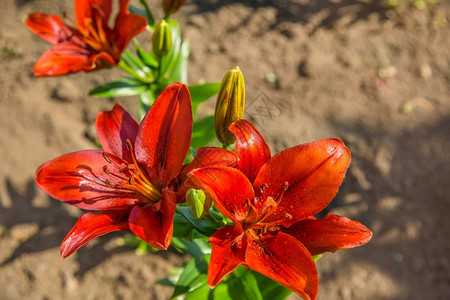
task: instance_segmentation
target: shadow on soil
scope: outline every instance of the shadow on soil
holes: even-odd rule
[[[272,7],[277,8],[276,21],[272,28],[275,29],[281,23],[286,22],[299,23],[305,25],[310,24],[311,28],[310,33],[312,33],[320,27],[331,28],[341,19],[345,16],[349,18],[348,24],[350,25],[361,20],[367,20],[369,15],[375,13],[379,15],[381,19],[385,18],[387,9],[384,1],[376,0],[344,0],[340,1],[320,0],[299,1],[283,0],[261,0],[257,1],[243,0],[245,1],[229,0],[220,1],[216,0],[192,0],[197,9],[196,13],[214,12],[225,6],[235,4],[242,4],[255,10],[267,7]],[[243,21],[238,27],[245,26],[249,23],[251,17]]]

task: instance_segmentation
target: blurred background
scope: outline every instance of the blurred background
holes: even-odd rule
[[[352,153],[352,163],[339,194],[326,210],[362,222],[374,232],[373,241],[362,247],[324,255],[317,263],[320,275],[319,299],[450,299],[450,239],[450,48],[450,0],[270,0],[248,1],[189,0],[173,17],[181,22],[183,37],[191,42],[189,82],[220,81],[225,72],[238,64],[245,75],[247,98],[246,115],[265,136],[274,153],[295,145],[330,137],[342,138]],[[92,148],[96,137],[94,121],[99,110],[110,110],[117,100],[137,117],[136,101],[132,98],[104,99],[88,97],[87,92],[97,85],[119,78],[123,73],[116,69],[52,78],[35,78],[32,71],[34,63],[49,45],[32,34],[24,25],[25,16],[33,12],[73,15],[73,0],[1,0],[0,5],[0,177],[0,299],[169,299],[171,289],[155,285],[155,281],[168,275],[171,266],[181,266],[187,259],[173,250],[138,256],[133,249],[117,244],[121,234],[111,234],[92,242],[67,259],[60,259],[59,244],[81,214],[79,210],[51,199],[34,185],[34,172],[40,164],[65,153]],[[211,100],[201,107],[204,114],[212,114],[215,100]],[[149,1],[158,18],[162,17],[159,1]],[[138,40],[150,47],[150,34],[143,33]]]

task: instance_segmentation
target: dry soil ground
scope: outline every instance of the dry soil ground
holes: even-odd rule
[[[383,0],[279,0],[239,1],[197,0],[188,2],[175,17],[181,21],[184,37],[191,41],[190,82],[220,80],[225,72],[237,64],[244,71],[247,87],[247,118],[251,119],[266,137],[274,153],[294,145],[330,137],[342,138],[352,152],[352,164],[340,192],[328,210],[362,222],[374,231],[373,240],[366,246],[324,256],[318,263],[321,281],[319,299],[410,299],[450,299],[450,226],[449,222],[450,196],[450,32],[447,22],[450,16],[450,1],[443,0],[422,10],[404,4],[396,11],[387,11]],[[95,137],[94,120],[99,110],[110,109],[116,100],[135,113],[136,99],[92,99],[86,93],[96,85],[122,76],[118,69],[56,78],[35,78],[32,73],[33,64],[48,45],[30,33],[23,24],[27,14],[37,11],[59,14],[72,12],[72,1],[42,0],[1,0],[0,6],[0,189],[0,299],[168,299],[171,290],[155,285],[154,281],[167,275],[171,266],[180,265],[185,259],[172,250],[138,257],[132,249],[116,245],[117,234],[107,235],[64,260],[59,257],[59,245],[81,212],[49,198],[34,185],[34,172],[41,163],[65,153],[90,148]],[[213,101],[202,107],[204,114],[213,111]],[[158,1],[151,1],[153,6],[158,7]]]

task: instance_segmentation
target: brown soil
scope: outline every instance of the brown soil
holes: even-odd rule
[[[352,152],[353,160],[345,182],[329,210],[362,222],[372,229],[374,236],[369,245],[326,255],[318,263],[321,281],[319,299],[450,299],[450,227],[448,214],[450,207],[450,30],[446,22],[450,15],[450,3],[444,0],[425,9],[403,6],[395,13],[384,8],[382,0],[301,0],[219,1],[191,0],[175,17],[180,20],[185,37],[191,41],[190,82],[220,80],[224,73],[237,64],[244,71],[247,87],[247,118],[251,119],[266,137],[274,153],[291,146],[329,137],[338,137],[344,140]],[[169,299],[171,290],[154,284],[157,279],[167,276],[172,265],[180,266],[185,259],[172,250],[138,257],[132,249],[116,244],[119,234],[112,234],[91,243],[66,260],[59,257],[59,244],[74,223],[80,211],[51,199],[34,185],[34,172],[41,163],[65,153],[90,148],[95,137],[94,120],[100,110],[111,109],[116,100],[135,113],[135,98],[95,99],[86,95],[94,86],[122,76],[118,69],[56,78],[35,78],[32,73],[33,64],[48,45],[30,33],[23,24],[27,14],[37,11],[58,14],[72,11],[72,1],[40,0],[1,0],[0,6],[0,155],[2,159],[0,173],[0,299]],[[204,114],[213,111],[213,101],[203,106]],[[159,1],[150,1],[155,8]]]

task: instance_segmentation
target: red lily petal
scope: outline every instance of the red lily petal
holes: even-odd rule
[[[212,245],[212,250],[210,262],[208,268],[208,285],[213,288],[218,285],[224,277],[232,272],[240,265],[244,263],[247,244],[246,238],[242,232],[236,232],[235,227],[228,226],[218,230],[210,237],[209,241]]]
[[[147,25],[147,21],[145,17],[135,14],[130,14],[128,9],[130,0],[120,0],[119,5],[119,13],[116,19],[115,24],[114,30],[117,34],[116,45],[120,53],[126,48],[132,37],[145,30]]]
[[[91,66],[90,60],[91,54],[90,52],[79,45],[71,42],[65,42],[54,45],[49,49],[43,53],[39,60],[34,64],[34,72],[35,76],[57,76],[77,72]]]
[[[60,252],[62,257],[65,258],[72,254],[90,241],[105,234],[116,231],[129,231],[128,222],[128,211],[108,211],[110,212],[96,213],[89,212],[82,215],[71,230],[66,236],[61,245]]]
[[[131,211],[129,219],[129,225],[132,232],[139,237],[144,240],[150,245],[158,249],[167,249],[170,244],[173,232],[173,221],[175,213],[176,203],[176,197],[174,192],[168,189],[163,189],[163,199],[158,202],[157,204],[143,208],[136,205]]]
[[[253,125],[248,121],[243,119],[235,122],[229,125],[229,130],[236,136],[236,143],[235,152],[239,159],[237,166],[237,168],[247,176],[251,182],[253,182],[261,167],[271,156],[270,150],[265,140]]]
[[[180,177],[184,177],[188,173],[194,169],[199,168],[212,166],[216,165],[225,166],[234,166],[238,160],[236,155],[232,152],[228,150],[222,148],[214,147],[202,147],[198,149],[198,150],[192,162],[184,166],[180,173]]]
[[[117,65],[118,61],[119,60],[116,61],[111,55],[106,52],[99,52],[101,53],[94,54],[90,57],[89,61],[90,63],[82,69],[85,72],[89,72],[95,70],[93,69],[98,69],[111,67]]]
[[[198,188],[187,175],[191,170],[198,168],[212,166],[233,166],[237,163],[237,158],[235,154],[228,150],[222,148],[212,147],[203,147],[198,149],[198,151],[194,159],[191,163],[184,165],[178,177],[180,181],[179,186],[177,190],[177,194],[180,202],[184,202],[184,198],[187,191],[191,188]]]
[[[112,0],[74,0],[74,5],[75,15],[80,29],[87,30],[86,24],[87,26],[86,21],[90,22],[93,18],[94,14],[101,12],[103,27],[107,28],[109,18],[111,14],[112,8]],[[96,9],[100,10],[97,13]]]
[[[165,89],[156,100],[144,118],[141,123],[136,140],[135,149],[136,157],[139,162],[147,166],[147,170],[153,183],[162,187],[166,187],[170,181],[176,177],[179,173],[189,148],[192,131],[192,109],[189,91],[186,85],[179,83],[172,83]]]
[[[286,212],[293,217],[285,220],[284,225],[287,226],[307,217],[311,216],[325,208],[329,204],[336,194],[342,182],[350,162],[350,151],[344,146],[343,142],[337,139],[327,139],[321,141],[305,144],[290,148],[279,153],[270,159],[264,164],[256,178],[254,184],[254,188],[258,188],[265,183],[269,185],[265,190],[266,195],[271,195],[276,199],[277,195],[282,192],[286,182],[288,183],[288,188],[278,205],[277,210],[266,220],[269,222],[286,218]]]
[[[95,125],[96,125],[97,134],[104,151],[115,155],[122,158],[132,164],[132,160],[130,152],[127,148],[126,141],[128,138],[133,146],[134,145],[138,130],[139,125],[123,107],[116,103],[113,110],[100,112],[97,117]]]
[[[245,261],[250,268],[270,278],[294,292],[301,297],[306,300],[316,299],[318,291],[318,274],[313,260],[307,249],[299,241],[285,233],[279,232],[274,238],[266,239],[265,238],[254,240],[249,237]]]
[[[234,222],[236,226],[242,228],[240,223],[247,217],[248,211],[248,200],[255,197],[253,189],[251,184],[247,178],[243,173],[236,169],[228,167],[216,166],[197,169],[191,172],[193,182],[197,184],[207,191],[213,198],[214,203],[219,211]]]
[[[327,216],[318,220],[312,217],[298,222],[289,227],[285,232],[299,240],[309,251],[312,256],[326,252],[334,252],[338,250],[360,246],[369,242],[372,236],[372,234],[370,230],[362,224],[344,217],[332,214],[327,214]]]
[[[83,209],[94,210],[123,209],[134,204],[140,200],[139,195],[108,187],[104,180],[109,180],[112,184],[117,180],[113,175],[109,175],[102,169],[106,165],[111,173],[119,174],[119,166],[126,162],[112,154],[108,154],[109,159],[114,163],[108,164],[103,155],[103,151],[91,150],[87,150],[64,155],[43,164],[37,169],[35,180],[40,189],[56,199]]]
[[[56,44],[65,41],[69,40],[73,33],[64,23],[62,19],[58,16],[39,13],[32,13],[26,20],[26,24],[31,31],[38,36],[43,39],[52,44]]]

